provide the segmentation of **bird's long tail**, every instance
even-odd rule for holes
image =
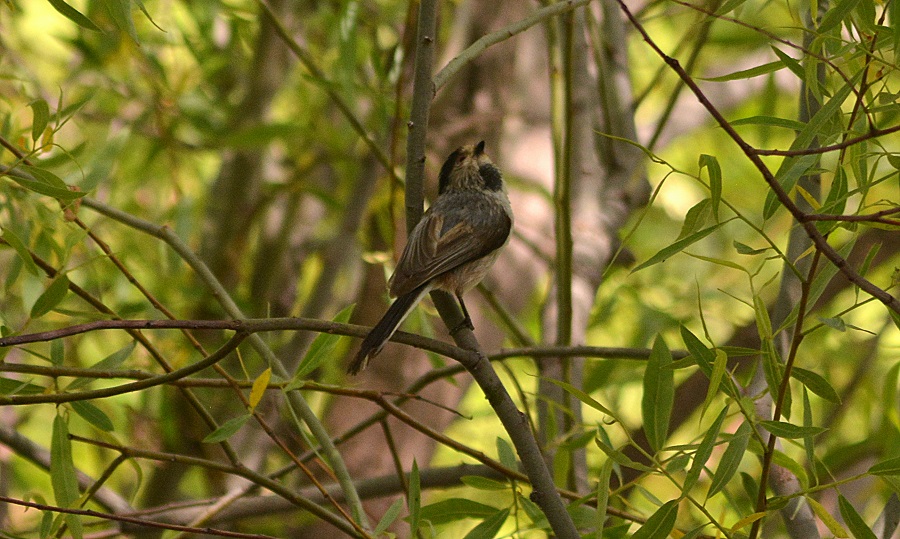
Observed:
[[[429,282],[407,293],[398,297],[392,304],[382,318],[373,328],[363,341],[355,358],[348,368],[348,373],[354,375],[366,368],[369,360],[380,352],[384,345],[388,341],[415,306],[431,288]]]

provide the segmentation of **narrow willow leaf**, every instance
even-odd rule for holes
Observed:
[[[795,439],[801,438],[807,436],[813,436],[825,432],[828,428],[812,426],[808,427],[804,427],[781,421],[775,421],[767,420],[765,421],[760,421],[760,425],[772,434],[780,438]]]
[[[756,255],[764,253],[772,248],[769,247],[759,249],[755,249],[747,245],[742,243],[735,240],[733,244],[738,254],[745,255]]]
[[[805,77],[805,72],[800,62],[782,51],[778,48],[773,46],[772,49],[775,54],[779,59],[780,63],[796,75],[799,79],[803,80]]]
[[[823,34],[828,31],[841,25],[848,17],[851,12],[856,6],[859,0],[839,0],[824,15],[818,29],[819,34]]]
[[[727,368],[727,355],[722,349],[716,349],[715,353],[716,357],[710,377],[710,381],[705,399],[701,409],[701,419],[717,394],[719,393],[721,383]]]
[[[860,515],[850,503],[843,495],[839,495],[838,499],[840,512],[844,520],[850,531],[856,539],[877,539],[877,537],[867,525]]]
[[[713,351],[708,348],[691,332],[685,326],[681,326],[680,331],[682,339],[692,358],[694,358],[699,368],[709,377],[712,375],[713,363],[716,357]]]
[[[699,165],[700,169],[706,168],[709,175],[711,208],[714,216],[717,221],[719,217],[719,207],[721,202],[722,188],[722,175],[720,165],[715,157],[707,154],[701,154],[699,161]]]
[[[493,539],[497,534],[509,516],[510,512],[509,507],[496,512],[485,519],[465,535],[464,539]]]
[[[61,14],[76,24],[88,30],[100,32],[102,30],[88,18],[65,2],[64,0],[48,0],[52,7],[58,11]]]
[[[728,406],[725,406],[714,422],[708,429],[697,449],[693,457],[692,465],[686,476],[682,490],[683,494],[686,496],[695,485],[698,479],[714,449],[715,443],[728,410]]]
[[[106,6],[111,18],[119,30],[126,33],[135,43],[138,43],[138,38],[131,12],[131,0],[102,0]]]
[[[775,61],[747,69],[738,71],[724,75],[707,78],[699,78],[697,79],[715,82],[724,82],[747,79],[769,74],[778,71],[786,66],[780,61]]]
[[[838,166],[833,177],[830,189],[823,205],[823,211],[835,214],[840,214],[844,212],[849,194],[849,190],[847,176],[846,172],[842,166]]]
[[[732,126],[749,125],[756,125],[778,127],[799,131],[803,129],[805,125],[801,122],[794,120],[784,118],[769,116],[754,116],[750,117],[737,119],[731,122]]]
[[[417,463],[414,457],[409,479],[409,490],[407,500],[407,506],[409,514],[408,519],[410,526],[412,536],[416,536],[421,523],[421,490],[420,475]]]
[[[10,179],[26,189],[41,194],[62,200],[68,202],[84,196],[86,192],[73,191],[56,175],[46,170],[34,167],[23,165],[19,165],[16,170],[20,169],[31,176],[27,177],[20,174],[11,173],[6,175]]]
[[[672,360],[671,352],[660,335],[656,337],[646,366],[643,381],[642,416],[649,444],[655,451],[659,451],[665,444],[668,434],[668,428],[674,400],[674,372],[670,367]]]
[[[391,505],[381,518],[375,528],[373,535],[379,536],[385,532],[389,526],[395,522],[403,507],[404,503],[403,499],[399,498]]]
[[[633,269],[630,273],[634,273],[650,266],[663,262],[672,256],[680,252],[689,246],[701,240],[714,232],[725,223],[719,223],[714,225],[683,238],[664,248],[647,260]]]
[[[37,299],[35,303],[32,307],[30,316],[33,318],[38,318],[48,313],[60,303],[65,297],[68,291],[69,281],[65,275],[60,275],[54,279],[41,295]]]
[[[203,443],[218,443],[228,439],[238,431],[250,419],[251,415],[249,413],[231,419],[222,424],[202,440]]]
[[[32,140],[36,143],[42,136],[49,122],[50,116],[48,103],[44,99],[40,98],[29,103],[33,113],[32,132]]]
[[[579,399],[583,403],[594,409],[603,413],[609,416],[618,422],[621,422],[614,412],[591,397],[590,395],[568,383],[553,379],[548,379],[548,381],[562,388],[563,390]]]
[[[313,341],[309,349],[300,363],[291,381],[285,389],[290,390],[294,389],[300,385],[305,381],[305,377],[316,369],[327,359],[331,358],[331,353],[339,341],[344,337],[339,335],[324,333],[320,333]],[[354,305],[351,304],[343,309],[334,317],[333,322],[346,323],[351,315],[353,310]]]
[[[845,539],[849,538],[848,532],[840,524],[828,511],[827,509],[814,499],[808,496],[806,499],[813,511],[834,536],[839,539]]]
[[[81,417],[102,431],[111,433],[114,429],[114,425],[108,416],[98,407],[87,401],[73,401],[71,404],[73,410]]]
[[[56,339],[50,342],[50,358],[53,365],[59,366],[63,364],[65,357],[65,344],[63,339]]]
[[[807,173],[818,161],[818,155],[812,154],[807,154],[799,156],[786,158],[781,167],[775,176],[775,181],[777,181],[784,191],[789,194],[796,188],[799,178]],[[763,212],[763,218],[768,219],[772,217],[780,206],[782,204],[777,197],[774,190],[770,190],[765,201]]]
[[[841,403],[840,397],[834,389],[825,378],[813,371],[797,367],[794,367],[791,372],[791,376],[799,381],[812,392],[822,398],[830,402],[837,404]]]
[[[425,506],[421,508],[421,519],[429,521],[434,525],[444,524],[464,518],[469,518],[484,519],[496,513],[498,509],[496,507],[472,500],[463,498],[449,498]]]
[[[606,459],[602,465],[598,474],[597,495],[597,521],[594,527],[597,531],[597,539],[602,539],[604,527],[607,519],[607,512],[609,500],[610,480],[614,462],[612,459]]]
[[[136,347],[137,341],[131,341],[130,343],[89,367],[90,370],[102,371],[107,370],[112,370],[117,368],[129,357]],[[83,377],[74,379],[66,388],[67,391],[78,389],[87,385],[92,382],[95,378],[91,377]]]
[[[732,532],[736,532],[741,529],[766,516],[766,512],[758,512],[747,516],[741,519],[732,526],[731,529]]]
[[[804,387],[802,392],[803,402],[803,426],[808,427],[813,426],[813,418],[812,407],[810,401],[808,388]],[[806,436],[802,439],[806,458],[806,462],[816,462],[815,451],[815,444],[813,436]],[[813,483],[818,485],[817,472],[815,466],[810,466],[813,477]]]
[[[52,428],[50,473],[52,487],[57,505],[68,508],[74,507],[80,496],[71,448],[71,443],[69,436],[68,423],[62,416],[58,415],[54,419]],[[66,515],[65,520],[73,537],[79,539],[83,536],[83,532],[80,517],[76,515]]]
[[[672,500],[662,505],[656,512],[648,518],[644,525],[640,528],[632,535],[632,539],[661,539],[667,537],[674,527],[677,516],[678,508],[678,500]]]
[[[33,259],[27,247],[20,237],[8,228],[4,228],[3,231],[2,237],[16,252],[18,256],[22,261],[27,271],[34,276],[40,275],[40,271]]]
[[[271,378],[271,368],[267,368],[254,380],[249,397],[249,403],[251,411],[256,408],[257,405],[260,401],[265,393]]]
[[[614,449],[601,439],[597,438],[595,441],[596,445],[615,463],[635,470],[647,472],[652,471],[652,468],[643,464],[633,461],[626,456],[622,451]]]
[[[752,429],[749,423],[745,421],[739,426],[728,445],[713,476],[707,496],[708,499],[722,490],[730,481],[739,468],[742,458],[747,450]]]
[[[710,199],[707,198],[700,201],[689,209],[686,213],[678,239],[686,237],[706,225],[708,219],[711,214]]]
[[[497,491],[508,490],[510,487],[509,483],[503,482],[488,478],[479,476],[464,476],[459,479],[465,485],[478,490],[491,491]]]
[[[874,475],[883,475],[900,476],[900,457],[896,457],[881,462],[871,467],[867,472]]]
[[[514,469],[517,467],[517,460],[515,451],[508,441],[501,437],[497,437],[496,444],[499,460],[506,467]]]

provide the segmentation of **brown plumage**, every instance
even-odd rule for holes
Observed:
[[[452,152],[442,167],[439,179],[439,195],[411,233],[389,284],[390,295],[398,297],[383,317],[364,340],[348,372],[354,375],[365,368],[370,358],[377,355],[415,305],[431,290],[440,289],[456,295],[469,327],[473,326],[462,298],[464,293],[481,281],[495,261],[501,247],[508,241],[513,221],[512,213],[500,172],[484,152],[484,141],[476,145],[464,146]]]

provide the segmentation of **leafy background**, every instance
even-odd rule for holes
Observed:
[[[550,526],[520,472],[510,436],[471,379],[430,340],[389,346],[358,379],[342,374],[356,341],[386,308],[385,280],[405,240],[404,188],[414,184],[415,141],[425,142],[425,194],[434,196],[437,168],[456,146],[482,140],[504,173],[516,215],[516,233],[483,288],[469,294],[477,335],[536,436],[578,531],[589,537],[897,537],[900,437],[897,282],[898,238],[898,5],[895,0],[653,2],[623,6],[611,0],[567,3],[442,2],[437,6],[433,93],[414,71],[419,2],[9,0],[0,7],[0,230],[0,327],[4,339],[87,324],[84,333],[50,335],[0,349],[0,536],[13,537],[223,534],[240,537],[371,536],[542,537]],[[427,301],[404,326],[410,332],[448,342],[444,327]],[[196,365],[219,349],[223,357],[214,367],[161,380],[163,373]],[[428,126],[412,123],[414,95],[431,107]],[[166,329],[123,324],[120,320],[174,320]],[[839,269],[810,228],[848,263]]]

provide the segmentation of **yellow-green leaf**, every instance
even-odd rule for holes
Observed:
[[[255,409],[255,408],[263,396],[268,386],[271,376],[271,368],[266,368],[254,381],[249,398],[249,402],[251,410]]]

